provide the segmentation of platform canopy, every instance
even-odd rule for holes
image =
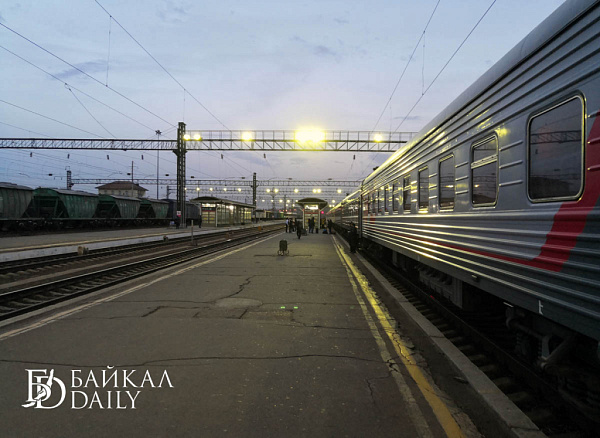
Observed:
[[[298,200],[296,203],[300,205],[302,208],[306,208],[308,206],[317,206],[318,210],[322,209],[328,205],[328,202],[318,198],[303,198],[305,199]]]

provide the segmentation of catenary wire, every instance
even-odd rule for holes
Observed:
[[[11,28],[0,22],[0,26],[1,26],[42,50],[47,53],[64,63],[68,65],[72,68],[83,74],[104,87],[105,87],[117,94],[128,101],[171,126],[175,126],[175,125],[134,101],[128,97],[111,87],[103,83],[89,74],[65,60],[51,52],[35,42],[24,36],[19,33]]]

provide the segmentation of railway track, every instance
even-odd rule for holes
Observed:
[[[31,271],[47,268],[56,265],[64,266],[70,263],[80,263],[123,254],[133,254],[137,252],[166,247],[179,244],[186,244],[191,241],[190,236],[176,238],[168,238],[162,241],[140,243],[108,248],[102,248],[91,250],[87,253],[82,255],[71,253],[11,261],[0,263],[0,283],[2,276],[10,275],[14,278],[17,275],[26,275]],[[225,231],[221,231],[208,234],[202,233],[194,236],[194,242],[200,242],[213,239],[217,239],[227,235],[234,235],[245,230],[241,230]]]
[[[227,233],[209,240],[205,239],[200,242],[196,241],[194,246],[179,247],[160,255],[154,254],[150,257],[143,257],[139,260],[123,264],[123,260],[117,265],[80,274],[71,275],[54,281],[45,281],[40,284],[0,293],[0,320],[4,320],[60,302],[105,288],[204,256],[279,232],[283,228],[279,225],[275,225],[259,231],[255,228],[240,230],[235,235]],[[130,259],[128,252],[120,253]]]
[[[493,381],[495,385],[549,437],[566,438],[579,438],[597,436],[600,424],[583,415],[577,408],[567,401],[556,387],[528,364],[521,361],[509,351],[512,345],[512,335],[506,328],[504,315],[485,310],[475,313],[461,312],[447,306],[443,301],[436,299],[433,293],[400,275],[397,268],[393,268],[381,262],[375,255],[362,253],[396,289],[424,316],[433,324],[484,373]],[[392,297],[381,297],[392,315],[396,306]]]

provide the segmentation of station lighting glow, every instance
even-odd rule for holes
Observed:
[[[197,141],[201,141],[202,139],[201,135],[199,134],[195,134],[194,136],[194,140]]]
[[[225,191],[227,191],[227,188],[222,189]]]
[[[270,189],[266,189],[266,192],[269,193],[270,193]]]
[[[196,191],[199,191],[200,190],[198,186],[196,189]]]
[[[241,192],[241,188],[236,189],[239,191],[237,192]]]
[[[273,190],[275,191],[273,192],[278,193],[279,190],[277,188]]]
[[[341,189],[337,189],[337,193],[342,193],[342,190]]]
[[[189,134],[184,134],[183,139],[187,141],[187,140],[191,140],[189,139],[191,138]]]
[[[296,189],[298,188],[294,189],[294,193],[298,193],[298,189]]]
[[[245,141],[251,141],[252,139],[252,134],[249,132],[246,132],[242,133],[242,140]]]
[[[213,191],[213,188],[211,187],[210,186],[209,191]]]
[[[376,134],[374,137],[374,141],[377,142],[379,142],[383,141],[383,136],[380,134]]]
[[[299,143],[317,143],[321,142],[325,140],[325,132],[317,130],[303,130],[295,132],[295,141]]]

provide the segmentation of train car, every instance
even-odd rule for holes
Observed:
[[[82,191],[66,190],[46,188],[36,188],[33,193],[33,198],[24,216],[37,220],[43,221],[44,226],[71,227],[77,227],[86,225],[92,222],[98,203],[98,195]]]
[[[189,226],[193,220],[196,226],[199,222],[201,214],[201,209],[199,205],[191,202],[186,202],[186,221]],[[176,218],[176,214],[177,210],[176,205],[176,200],[170,199],[161,200],[168,203],[167,215],[166,216],[170,221],[174,221]]]
[[[141,199],[130,197],[111,195],[99,195],[99,200],[96,212],[95,217],[101,220],[104,220],[107,225],[119,225],[134,224],[139,213],[141,204]]]
[[[34,190],[32,188],[11,183],[0,182],[0,230],[7,230],[15,227],[20,228],[24,223],[23,216],[30,204],[33,197]]]
[[[360,210],[360,199],[361,192],[358,190],[349,195],[333,207],[327,212],[326,218],[336,224],[336,228],[349,230],[352,222],[358,228],[360,224],[359,214]]]
[[[365,243],[382,247],[392,263],[415,276],[455,305],[469,311],[488,306],[503,309],[507,325],[515,332],[515,348],[522,358],[537,364],[540,368],[561,374],[567,386],[579,388],[578,400],[600,400],[597,378],[600,360],[600,66],[600,2],[587,0],[568,0],[426,126],[415,138],[391,157],[364,181],[361,194],[361,236]],[[585,368],[572,366],[575,360],[585,363]]]
[[[144,198],[140,198],[140,208],[138,214],[138,218],[143,219],[151,219],[162,220],[164,221],[167,217],[169,207],[169,203],[165,201],[156,199]]]

